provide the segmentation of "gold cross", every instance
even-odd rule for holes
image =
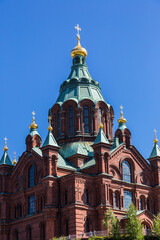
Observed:
[[[122,104],[120,107],[121,111],[122,114],[123,108]]]
[[[33,116],[33,120],[35,120],[35,112],[33,110],[32,114]]]
[[[4,141],[5,139],[5,145],[7,145],[7,140],[8,140],[5,136]]]
[[[14,154],[14,159],[16,156],[16,152],[12,153]]]
[[[75,29],[77,29],[77,37],[80,38],[79,31],[81,31],[81,29],[77,23],[77,26],[75,26]]]
[[[48,117],[49,121],[49,125],[51,125],[51,121],[52,117],[50,116]]]
[[[157,131],[158,130],[154,129],[155,137],[156,139],[156,133]]]

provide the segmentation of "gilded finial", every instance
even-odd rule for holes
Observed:
[[[4,141],[5,139],[5,145],[3,149],[5,152],[8,150],[7,144],[7,140],[8,140],[5,136]]]
[[[35,122],[35,112],[33,111],[32,113],[33,117],[32,118],[32,122],[29,127],[31,129],[37,129],[38,127],[38,126]]]
[[[156,129],[154,130],[155,136],[155,137],[153,141],[154,143],[158,143],[158,140],[156,136],[156,131],[157,133]]]
[[[16,165],[17,164],[16,157],[16,152],[12,153],[14,154],[14,159],[12,163],[14,164],[12,165]]]
[[[101,129],[103,129],[102,119],[102,115],[100,113],[99,115],[100,122],[99,127]]]
[[[51,121],[52,117],[50,116],[48,117],[49,121],[49,124],[48,131],[52,131],[53,129],[51,125]]]
[[[123,117],[123,109],[122,105],[120,106],[121,112],[121,116],[118,120],[118,123],[126,123],[127,120]]]
[[[77,31],[77,35],[76,33],[77,37],[77,46],[76,47],[72,49],[71,54],[71,55],[73,58],[78,55],[81,55],[85,57],[87,56],[87,52],[86,49],[81,46],[80,41],[80,36],[79,31],[81,31],[81,29],[77,23],[77,27],[76,25],[75,28]]]

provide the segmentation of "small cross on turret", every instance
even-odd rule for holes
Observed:
[[[79,31],[81,31],[81,29],[77,23],[77,26],[75,26],[75,29],[77,29],[77,36],[80,40],[80,36]]]

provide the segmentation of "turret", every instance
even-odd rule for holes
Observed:
[[[121,107],[121,116],[118,120],[119,126],[115,133],[115,136],[116,140],[113,142],[117,144],[117,139],[118,139],[119,144],[124,143],[126,144],[126,148],[130,148],[129,147],[131,144],[131,134],[129,130],[126,126],[126,124],[127,120],[123,117],[123,108],[121,105],[120,109]]]
[[[0,165],[4,165],[3,164],[12,166],[12,163],[7,152],[8,150],[7,143],[7,139],[5,136],[5,140],[4,138],[5,141],[5,145],[3,149],[4,151],[4,152],[0,161]]]
[[[58,152],[60,147],[58,145],[52,133],[53,129],[51,125],[51,118],[49,115],[49,121],[48,134],[41,149],[43,154],[44,160],[45,158],[46,171],[46,175],[52,175],[57,176],[57,170]]]
[[[40,136],[37,130],[38,126],[35,122],[35,113],[33,110],[32,115],[33,115],[32,122],[29,127],[30,128],[30,132],[26,139],[26,150],[28,151],[32,151],[30,150],[34,147],[41,147],[41,143],[42,141]]]
[[[154,179],[154,185],[160,185],[160,174],[159,170],[160,166],[160,149],[158,145],[158,140],[156,136],[156,130],[154,130],[155,134],[155,137],[153,141],[154,142],[152,151],[148,159],[152,168]]]
[[[94,150],[94,157],[96,161],[97,171],[97,173],[109,173],[108,164],[108,158],[110,154],[110,150],[111,144],[108,140],[103,130],[103,125],[101,122],[99,126],[99,131],[97,136],[92,147]]]

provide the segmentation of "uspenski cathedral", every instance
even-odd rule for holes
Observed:
[[[103,221],[104,213],[108,208],[112,209],[117,217],[120,221],[122,228],[125,228],[126,210],[133,201],[138,210],[137,215],[144,227],[144,233],[152,228],[154,215],[160,212],[160,151],[155,133],[154,145],[150,155],[147,161],[131,143],[131,133],[126,124],[126,120],[121,107],[121,115],[118,121],[117,130],[113,134],[114,111],[112,106],[103,98],[99,83],[92,78],[89,72],[86,63],[87,50],[80,45],[79,27],[77,24],[77,45],[71,52],[73,63],[69,77],[61,84],[58,97],[55,103],[49,110],[49,123],[48,132],[45,141],[42,142],[35,119],[35,115],[33,111],[33,120],[29,127],[30,130],[25,140],[26,148],[17,162],[15,158],[12,163],[8,154],[7,142],[5,142],[4,151],[0,161],[0,239],[7,240],[48,240],[55,236],[65,236],[96,231],[100,231],[104,230]]]

